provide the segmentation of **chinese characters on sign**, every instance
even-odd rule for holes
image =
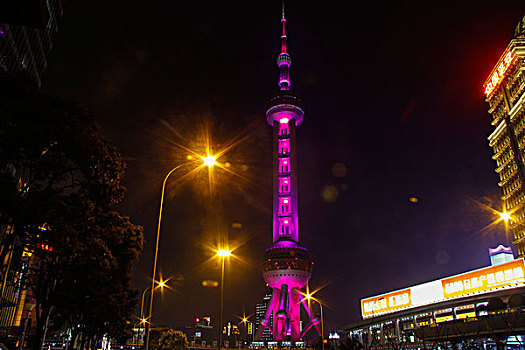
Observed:
[[[485,89],[485,93],[488,97],[492,92],[502,80],[504,77],[504,75],[514,58],[510,50],[504,57],[503,59],[497,67],[484,87]]]
[[[471,271],[458,275],[428,282],[400,290],[373,297],[365,298],[361,300],[361,312],[363,318],[375,317],[383,314],[392,313],[405,309],[436,303],[455,298],[459,298],[474,294],[490,293],[500,288],[513,288],[525,285],[525,263],[523,258],[505,263]]]
[[[494,266],[484,269],[479,270],[448,278],[442,279],[443,292],[446,299],[474,293],[489,291],[496,288],[510,286],[519,283],[525,282],[524,269],[525,268],[523,260],[515,260],[505,264]]]
[[[409,288],[404,290],[398,291],[375,297],[364,299],[361,302],[362,312],[363,316],[372,315],[376,313],[380,314],[389,311],[391,311],[411,306],[411,292]]]

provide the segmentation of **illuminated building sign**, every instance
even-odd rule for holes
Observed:
[[[457,276],[446,278],[441,280],[445,299],[464,296],[469,294],[487,292],[493,289],[503,287],[507,287],[525,282],[524,269],[524,262],[522,259],[512,261],[504,264],[493,266],[487,268],[466,273]]]
[[[506,289],[525,286],[525,266],[524,259],[518,259],[498,265],[492,266],[471,271],[457,275],[413,286],[400,290],[387,293],[382,295],[366,298],[361,300],[361,312],[363,318],[376,317],[380,315],[396,312],[402,310],[431,304],[475,294],[482,294],[489,293],[497,289]]]
[[[511,64],[513,60],[514,56],[513,56],[511,51],[509,51],[505,54],[503,59],[494,71],[486,83],[484,87],[485,93],[488,97],[493,91],[503,79],[505,73]]]
[[[363,317],[368,316],[372,316],[378,313],[385,313],[389,311],[394,311],[403,308],[411,306],[411,292],[409,288],[404,290],[388,293],[383,295],[365,299],[361,300],[361,304]]]

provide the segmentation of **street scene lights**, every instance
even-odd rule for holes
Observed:
[[[221,286],[220,293],[220,314],[219,337],[219,342],[218,349],[220,350],[222,346],[223,321],[223,312],[224,290],[224,277],[225,259],[230,256],[232,252],[230,250],[226,249],[221,249],[217,250],[216,255],[221,258],[221,283],[220,281]]]
[[[148,316],[149,322],[146,332],[145,337],[145,350],[149,350],[149,338],[150,330],[152,322],[152,314],[153,300],[156,278],[156,273],[158,253],[160,232],[164,199],[165,190],[167,181],[171,174],[186,164],[180,164],[169,171],[165,177],[162,185],[157,229],[156,241],[154,259],[151,288],[149,310]],[[208,153],[205,157],[201,156],[203,162],[203,166],[207,166],[210,171],[212,166],[216,165],[216,157],[212,156]],[[162,281],[158,282],[158,283],[161,288],[166,284]]]
[[[310,303],[310,300],[316,301],[319,305],[320,306],[321,326],[321,334],[322,350],[324,350],[324,326],[323,311],[322,304],[319,300],[314,297],[313,298],[313,293],[307,293],[306,292],[305,297]]]

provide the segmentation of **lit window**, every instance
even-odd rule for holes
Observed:
[[[290,177],[280,177],[279,180],[279,193],[283,194],[285,193],[289,193],[290,191]]]
[[[284,158],[279,158],[279,173],[289,173],[290,171],[290,158],[288,157]]]
[[[279,200],[279,215],[285,215],[290,214],[291,210],[291,203],[290,197],[280,197]]]
[[[280,139],[278,143],[278,153],[282,154],[286,153],[290,153],[290,139]]]
[[[292,221],[288,218],[280,218],[280,229],[279,231],[280,235],[290,235],[290,230],[291,232],[290,225],[290,221]]]
[[[279,135],[288,135],[290,134],[289,129],[289,122],[287,121],[285,122],[280,122],[279,125]]]

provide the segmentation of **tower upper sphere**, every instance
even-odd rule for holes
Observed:
[[[299,125],[302,123],[304,115],[304,110],[301,105],[301,101],[299,97],[289,91],[291,86],[290,77],[290,68],[292,60],[287,50],[286,19],[285,15],[284,0],[283,0],[282,5],[281,26],[282,24],[281,47],[281,51],[277,59],[277,64],[279,68],[279,82],[280,92],[270,100],[266,110],[267,122],[272,126],[275,122],[280,123],[288,123],[291,119],[295,120],[295,125]]]

